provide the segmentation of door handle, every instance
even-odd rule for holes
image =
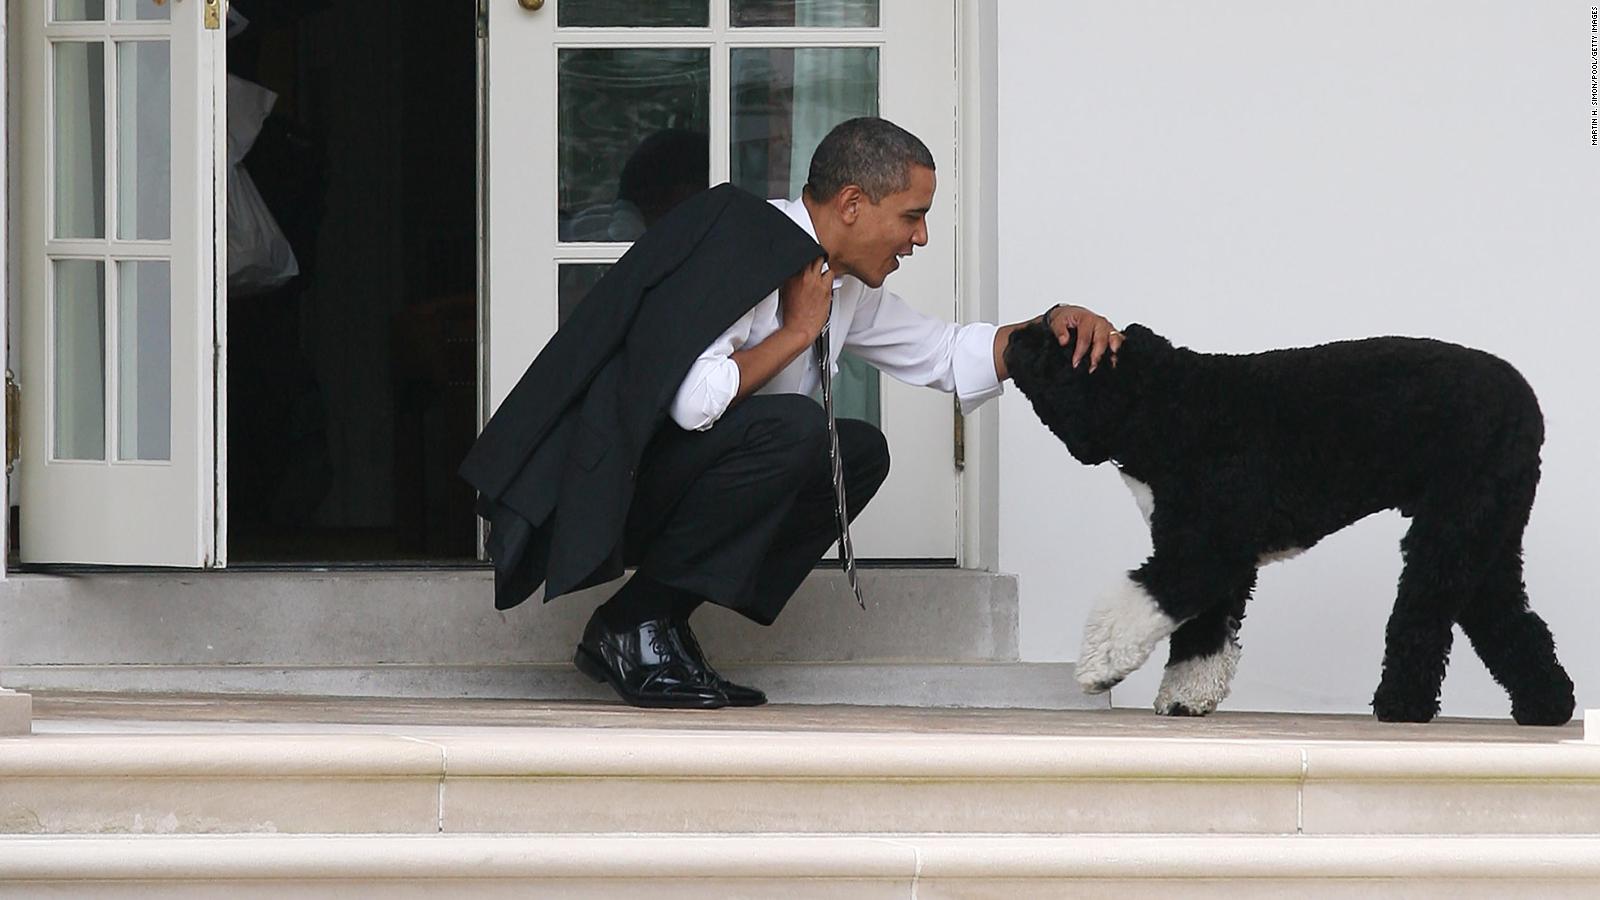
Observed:
[[[544,0],[518,0],[520,6],[524,9],[530,11],[538,11],[544,6]]]

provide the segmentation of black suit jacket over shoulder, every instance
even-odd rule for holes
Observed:
[[[824,251],[784,213],[763,200],[725,183],[688,199],[659,221],[607,272],[538,355],[486,425],[459,472],[479,493],[478,512],[491,523],[487,547],[496,571],[495,605],[502,610],[519,604],[545,583],[545,600],[622,575],[621,542],[641,453],[666,418],[679,385],[697,356],[742,315]]]

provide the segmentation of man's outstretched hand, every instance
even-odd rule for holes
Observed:
[[[1049,315],[1051,327],[1060,344],[1064,347],[1071,338],[1071,332],[1075,331],[1079,337],[1074,349],[1073,366],[1077,368],[1087,353],[1089,360],[1089,371],[1094,372],[1108,351],[1112,354],[1112,361],[1114,366],[1116,354],[1123,342],[1123,335],[1105,318],[1084,307],[1072,305],[1059,305]]]
[[[1045,314],[1051,328],[1061,345],[1065,347],[1075,331],[1080,337],[1073,351],[1073,366],[1077,367],[1087,355],[1089,359],[1090,371],[1094,371],[1109,352],[1112,364],[1116,365],[1116,355],[1123,342],[1123,335],[1113,327],[1107,319],[1083,307],[1059,303]],[[1003,356],[1012,333],[1018,329],[1037,325],[1042,317],[1035,316],[1028,320],[1000,327],[996,332],[994,344],[994,363],[997,377],[1003,381],[1010,377]]]

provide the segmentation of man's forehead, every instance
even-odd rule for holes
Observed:
[[[905,204],[909,207],[908,211],[926,213],[931,209],[936,191],[936,176],[933,170],[925,167],[913,166],[911,172],[911,182],[906,191],[902,192]]]
[[[939,179],[930,168],[925,168],[915,165],[910,170],[910,194],[914,195],[915,204],[926,213],[933,205],[933,197],[934,191],[938,191]]]

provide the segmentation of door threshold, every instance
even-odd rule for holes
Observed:
[[[82,575],[103,574],[179,574],[201,572],[230,572],[249,573],[315,571],[453,571],[490,569],[492,565],[487,561],[464,560],[424,560],[312,561],[262,561],[229,563],[225,568],[203,569],[176,567],[57,563],[33,563],[8,565],[6,574]],[[879,569],[945,569],[958,567],[955,558],[896,559],[892,558],[870,558],[858,560],[860,568]],[[838,566],[834,559],[820,561],[816,568],[826,570]]]
[[[203,572],[240,573],[315,571],[445,571],[489,569],[490,563],[472,560],[399,560],[345,561],[277,561],[232,563],[223,568],[203,569],[180,567],[52,563],[13,564],[7,568],[7,575],[30,574],[57,575],[128,574],[191,574]]]

